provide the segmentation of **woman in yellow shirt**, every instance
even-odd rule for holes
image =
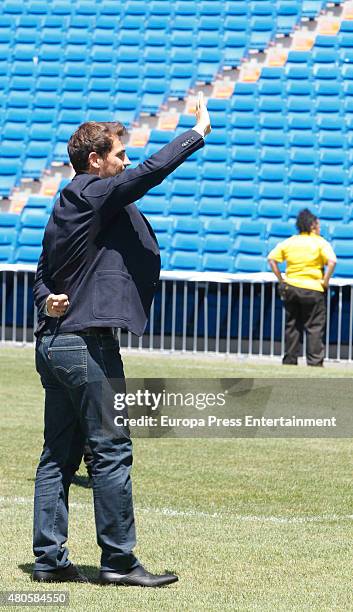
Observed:
[[[324,358],[324,343],[323,339],[326,320],[326,307],[325,292],[327,288],[336,263],[336,257],[331,246],[320,234],[320,220],[308,210],[304,209],[298,215],[296,223],[299,233],[279,243],[268,255],[268,261],[279,282],[279,291],[284,303],[286,314],[285,339],[285,353],[283,359],[283,364],[290,365],[297,365],[301,339],[304,329],[307,337],[306,352],[307,364],[313,366],[322,366]],[[286,260],[286,271],[284,279],[277,265]]]

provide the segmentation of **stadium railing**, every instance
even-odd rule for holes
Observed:
[[[277,295],[276,282],[271,273],[250,273],[236,274],[212,272],[207,273],[191,271],[162,271],[160,288],[153,303],[148,324],[144,335],[141,339],[127,332],[119,330],[118,335],[122,348],[144,350],[232,355],[248,357],[279,357],[283,355],[284,345],[284,309]],[[35,339],[33,333],[37,319],[37,310],[34,304],[32,290],[36,266],[32,264],[0,264],[0,344],[32,345]],[[353,317],[353,278],[333,278],[327,296],[326,359],[352,361],[353,345],[352,321]],[[303,342],[303,354],[305,354],[305,336]]]

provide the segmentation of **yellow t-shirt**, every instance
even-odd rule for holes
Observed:
[[[288,284],[302,288],[324,292],[321,283],[324,273],[324,266],[329,260],[336,261],[335,253],[329,243],[324,238],[312,232],[310,233],[302,233],[293,236],[281,242],[269,253],[268,258],[280,262],[286,261],[286,268],[285,279]]]

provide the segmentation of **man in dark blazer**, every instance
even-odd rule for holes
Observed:
[[[36,332],[36,367],[45,391],[45,417],[44,444],[36,475],[34,506],[34,530],[33,547],[35,558],[33,580],[45,582],[64,581],[87,582],[87,578],[69,561],[66,543],[68,535],[68,495],[73,476],[81,461],[84,443],[87,438],[93,455],[92,474],[97,541],[101,549],[100,583],[142,586],[162,586],[179,580],[175,574],[153,575],[144,568],[132,552],[136,542],[131,483],[132,447],[128,428],[112,426],[112,410],[115,392],[125,390],[124,372],[118,342],[112,332],[114,328],[122,328],[140,336],[144,330],[160,274],[160,259],[157,241],[150,225],[134,203],[204,145],[204,137],[211,130],[209,116],[201,94],[196,104],[196,126],[175,139],[135,169],[124,170],[129,164],[124,145],[125,128],[121,124],[89,122],[81,125],[71,137],[68,146],[70,159],[76,173],[72,181],[64,188],[55,204],[46,228],[34,286],[34,295],[39,314]]]

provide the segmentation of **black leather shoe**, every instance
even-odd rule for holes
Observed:
[[[178,576],[168,573],[161,575],[154,575],[149,572],[142,566],[139,566],[127,573],[121,574],[117,572],[109,571],[101,571],[99,577],[99,581],[101,585],[119,585],[130,586],[153,587],[161,587],[178,581]]]
[[[32,576],[33,581],[44,582],[74,582],[87,583],[89,582],[87,577],[78,571],[78,569],[72,564],[68,565],[70,566],[61,569],[46,571],[38,570],[34,570]]]

